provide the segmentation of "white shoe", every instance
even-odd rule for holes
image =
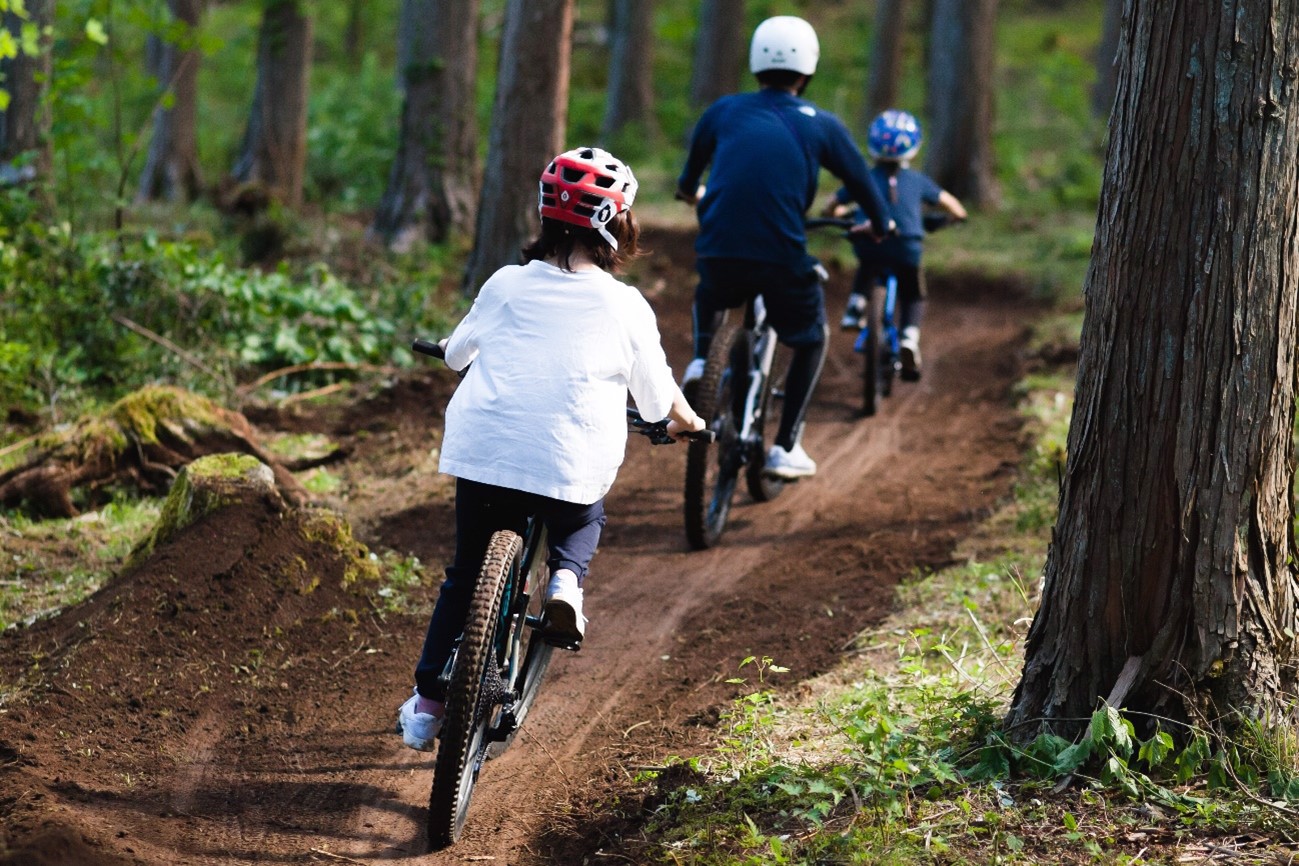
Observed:
[[[867,300],[865,296],[859,293],[852,293],[849,297],[846,308],[840,323],[841,329],[846,330],[861,329],[865,324],[867,305]]]
[[[899,342],[899,357],[902,379],[909,381],[918,381],[921,377],[921,359],[919,345],[919,329],[913,325],[905,328]]]
[[[817,464],[804,450],[800,443],[796,443],[792,450],[787,451],[779,446],[773,446],[769,451],[764,469],[765,473],[782,479],[793,480],[814,475],[817,470]]]
[[[561,644],[579,645],[584,636],[584,628],[587,621],[582,612],[583,594],[575,573],[568,569],[559,569],[554,573],[548,586],[543,613],[543,628],[547,638]]]
[[[694,358],[687,366],[684,373],[681,386],[683,390],[690,384],[699,380],[703,375],[706,363],[704,358]]]
[[[443,718],[415,711],[420,696],[416,693],[401,706],[399,713],[399,723],[404,743],[412,749],[429,752],[436,751],[436,740],[443,722]]]

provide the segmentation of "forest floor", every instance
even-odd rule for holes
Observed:
[[[821,471],[764,505],[740,495],[721,545],[704,553],[687,551],[680,512],[685,447],[654,448],[631,436],[626,463],[607,503],[609,523],[587,587],[588,636],[580,653],[557,656],[529,721],[510,751],[484,768],[463,840],[450,851],[427,855],[422,825],[433,763],[392,734],[397,707],[407,696],[439,570],[452,542],[450,487],[431,454],[454,377],[434,364],[345,402],[248,413],[261,432],[322,432],[349,451],[332,469],[345,483],[325,504],[342,512],[364,545],[417,556],[429,568],[420,613],[396,614],[365,606],[342,586],[345,564],[313,553],[273,509],[228,509],[193,527],[80,606],[0,638],[0,682],[15,688],[0,712],[0,863],[157,864],[440,863],[553,864],[619,862],[618,852],[587,831],[600,818],[583,810],[646,766],[706,749],[738,687],[731,682],[745,656],[769,656],[791,670],[770,684],[785,691],[836,666],[852,637],[892,611],[898,580],[948,564],[956,544],[1010,492],[1023,442],[1012,393],[1034,308],[1019,292],[986,280],[932,279],[922,382],[900,384],[876,418],[856,418],[859,368],[849,335],[836,332],[804,440]],[[693,264],[689,231],[650,230],[643,288],[654,306],[674,370],[688,361]],[[841,311],[851,273],[839,272],[827,290],[831,319]]]

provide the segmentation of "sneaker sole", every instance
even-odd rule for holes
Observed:
[[[543,614],[543,629],[546,640],[560,646],[575,646],[580,645],[584,635],[578,624],[578,617],[575,609],[567,602],[553,600],[546,603]]]
[[[780,470],[768,468],[763,470],[765,475],[785,481],[796,481],[805,478],[811,477],[815,475],[815,470],[808,471],[804,470]]]
[[[908,347],[902,346],[899,352],[899,358],[901,365],[901,375],[904,380],[911,381],[918,381],[920,378],[920,369],[916,351]]]

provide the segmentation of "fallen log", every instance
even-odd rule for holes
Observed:
[[[0,464],[0,505],[19,508],[40,517],[75,517],[82,508],[93,508],[106,501],[114,488],[131,488],[148,495],[165,495],[180,469],[205,454],[240,453],[255,457],[271,468],[280,494],[292,505],[304,504],[310,496],[280,461],[262,448],[250,423],[243,415],[223,407],[200,395],[171,386],[149,386],[125,397],[102,412],[88,415],[67,427],[37,436]]]

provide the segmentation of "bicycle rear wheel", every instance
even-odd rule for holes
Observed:
[[[737,380],[735,371],[747,371],[750,358],[748,332],[737,324],[727,324],[720,328],[714,337],[696,393],[695,411],[709,422],[709,427],[716,435],[715,443],[692,441],[688,445],[684,495],[686,536],[691,548],[698,550],[714,546],[722,534],[734,495],[739,472],[745,460],[744,445],[740,438],[745,383]]]
[[[521,559],[522,574],[518,586],[522,590],[512,602],[512,632],[510,640],[515,668],[510,679],[515,698],[511,710],[513,717],[503,738],[490,744],[487,753],[489,759],[497,757],[509,747],[527,716],[539,692],[542,680],[551,660],[554,646],[544,640],[539,628],[549,574],[546,562],[547,540],[545,527],[538,527],[536,538],[527,540]]]
[[[523,547],[520,537],[512,531],[498,531],[491,537],[466,620],[465,629],[458,648],[447,695],[446,714],[437,754],[428,814],[427,832],[430,849],[440,849],[456,842],[464,826],[474,786],[486,754],[488,735],[496,720],[507,689],[502,681],[499,633],[503,620],[502,604],[512,569],[516,568]]]

